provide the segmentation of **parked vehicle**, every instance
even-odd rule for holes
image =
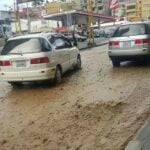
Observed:
[[[2,51],[0,57],[0,78],[3,80],[7,81],[13,85],[17,85],[19,83],[26,81],[36,81],[54,79],[52,80],[56,83],[61,83],[63,73],[72,68],[76,69],[80,69],[81,67],[81,57],[78,48],[72,44],[69,40],[62,35],[61,34],[49,33],[43,33],[39,34],[32,34],[10,38],[7,42]]]
[[[100,36],[100,30],[98,26],[95,26],[93,27],[90,28],[94,31],[93,32],[95,38],[99,38]],[[89,31],[86,31],[86,33],[84,35],[87,37],[89,37]],[[88,28],[88,30],[89,30],[89,29]]]
[[[87,38],[84,36],[78,35],[80,34],[75,33],[74,35],[77,41],[83,42],[86,41]],[[69,39],[69,40],[73,41],[74,40],[73,35],[72,33],[66,33],[63,35]]]
[[[99,29],[95,29],[93,30],[94,34],[94,37],[98,37],[96,38],[100,37],[100,30]]]
[[[150,24],[145,22],[141,22],[139,23],[133,23],[122,25],[121,26],[117,28],[109,42],[109,48],[108,53],[114,67],[118,67],[120,66],[120,62],[130,60],[137,60],[135,61],[144,60],[150,61]]]

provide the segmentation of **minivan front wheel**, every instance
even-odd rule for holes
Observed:
[[[119,61],[115,59],[113,60],[112,61],[113,67],[120,67],[120,61]]]

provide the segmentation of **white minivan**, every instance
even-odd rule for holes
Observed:
[[[22,36],[14,37],[9,39],[2,50],[0,57],[0,78],[3,80],[8,81],[11,85],[16,85],[22,82],[29,81],[39,81],[53,79],[56,83],[60,83],[62,79],[62,74],[68,70],[72,68],[76,69],[80,69],[81,67],[81,58],[80,53],[75,43],[74,46],[70,41],[70,40],[63,36],[63,35],[55,33],[41,33],[39,34],[30,34]]]
[[[108,54],[111,60],[114,67],[119,67],[121,62],[126,61],[141,61],[150,63],[150,23],[148,22],[134,22],[130,23],[121,25],[118,27],[117,28],[109,42],[109,47]]]

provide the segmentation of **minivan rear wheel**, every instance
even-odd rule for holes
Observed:
[[[78,55],[76,64],[74,68],[76,70],[80,70],[82,68],[82,64],[81,57],[82,56]]]
[[[149,67],[150,65],[150,56],[148,56],[146,60],[146,63]]]
[[[115,59],[116,60],[112,60],[113,67],[120,67],[120,61],[119,61]]]
[[[56,84],[58,84],[62,82],[62,72],[60,67],[58,65],[56,68],[54,82]]]

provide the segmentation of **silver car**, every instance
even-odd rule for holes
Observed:
[[[62,74],[71,68],[78,69],[82,68],[81,67],[81,58],[80,53],[77,47],[70,42],[67,38],[60,34],[50,33],[43,33],[39,34],[32,34],[10,38],[7,42],[2,51],[0,57],[0,78],[3,80],[7,81],[13,85],[16,85],[22,82],[27,81],[33,81],[46,80],[53,79],[56,83],[60,83],[62,78]]]
[[[118,67],[120,66],[120,62],[125,61],[131,60],[135,60],[139,61],[140,60],[148,60],[149,62],[150,56],[150,24],[147,22],[136,22],[138,23],[133,23],[122,25],[117,28],[109,42],[109,47],[108,54],[111,60],[114,67]]]

